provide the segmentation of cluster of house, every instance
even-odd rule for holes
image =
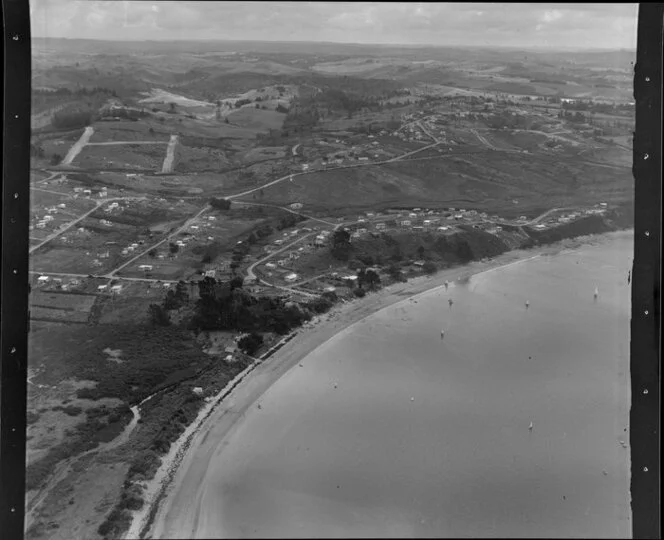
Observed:
[[[74,187],[74,198],[78,198],[81,195],[89,199],[93,194],[91,189],[87,189],[82,187]],[[105,186],[100,189],[101,190],[96,193],[99,198],[104,198],[108,197],[108,192]]]
[[[598,215],[604,214],[607,211],[608,207],[607,203],[602,203],[595,204],[595,207],[561,214],[557,217],[552,217],[535,225],[535,229],[543,229],[554,226],[569,223],[578,219],[583,216]],[[523,222],[525,220],[525,216],[521,216]]]
[[[46,228],[47,224],[55,220],[53,214],[57,214],[59,209],[66,209],[66,203],[61,203],[56,206],[46,208],[46,214],[41,218],[37,218],[37,222],[35,226],[38,229],[42,229]],[[30,225],[30,230],[32,230],[34,226]]]
[[[325,230],[320,232],[320,234],[316,235],[313,243],[315,247],[321,247],[325,246],[329,238],[330,234],[331,234],[329,230]]]
[[[67,283],[63,283],[63,279],[46,275],[40,275],[37,279],[37,286],[44,286],[50,283],[54,284],[56,288],[64,290],[80,285],[80,280],[76,279],[70,279]]]
[[[112,294],[120,294],[122,290],[123,286],[120,284],[113,284],[115,285],[107,284],[102,284],[97,286],[97,291],[99,292],[103,292],[108,291]]]
[[[140,240],[136,243],[132,243],[126,247],[122,249],[121,254],[124,256],[128,255],[138,249],[140,245],[144,244],[144,240]]]

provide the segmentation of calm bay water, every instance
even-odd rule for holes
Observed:
[[[216,456],[203,485],[198,531],[203,535],[238,537],[420,536],[445,537],[630,537],[631,531],[629,500],[629,450],[620,443],[628,440],[630,289],[626,281],[632,258],[633,236],[622,233],[603,238],[593,245],[529,260],[483,274],[396,304],[358,323],[327,342],[277,382],[261,399],[261,408],[249,413]]]

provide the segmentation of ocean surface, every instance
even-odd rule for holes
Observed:
[[[391,306],[355,324],[321,346],[271,387],[218,451],[202,489],[198,530],[202,536],[253,537],[506,537],[631,538],[628,441],[630,288],[626,281],[633,255],[633,235],[615,232],[585,246],[527,260],[471,277]]]

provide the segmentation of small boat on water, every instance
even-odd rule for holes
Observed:
[[[525,304],[526,310],[528,308],[530,304],[528,300],[525,302]]]
[[[596,286],[594,293],[594,298],[596,299],[598,297],[599,293],[598,289]]]
[[[453,302],[454,301],[450,298],[448,301],[450,307],[452,306]]]
[[[531,421],[528,429],[532,432],[533,428],[533,422]]]
[[[444,330],[441,330],[441,341],[444,337]]]

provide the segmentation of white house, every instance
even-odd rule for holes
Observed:
[[[111,288],[111,292],[114,294],[120,294],[122,290],[123,286],[121,285],[113,285]]]
[[[43,217],[43,221],[46,222],[52,221],[54,220],[53,216],[49,215],[47,215]]]
[[[274,269],[276,268],[276,264],[269,262],[264,266],[269,269]]]
[[[301,209],[303,206],[303,204],[298,202],[296,202],[289,205],[291,209]]]
[[[147,271],[151,271],[153,269],[152,265],[148,265],[142,264],[144,265],[139,265],[139,270]]]
[[[48,276],[40,276],[37,281],[41,284],[47,283],[50,279],[50,277]]]
[[[379,230],[383,230],[386,229],[386,224],[383,222],[379,222],[381,223],[376,223],[375,228]]]
[[[102,285],[99,285],[97,288],[98,291],[105,291],[108,287],[108,285],[106,284]]]
[[[411,221],[409,220],[402,220],[399,222],[401,226],[409,226],[411,225]]]
[[[286,275],[284,279],[289,282],[293,282],[293,281],[297,280],[297,274],[293,273],[289,273],[291,274]]]

